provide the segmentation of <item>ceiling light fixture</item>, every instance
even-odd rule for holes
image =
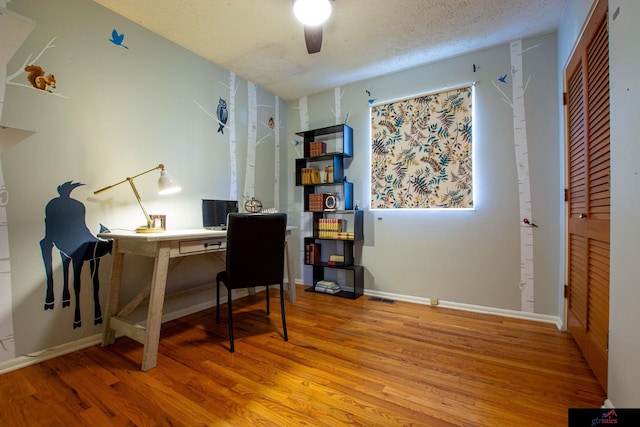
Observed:
[[[331,13],[331,5],[329,0],[295,0],[293,8],[296,18],[305,25],[310,26],[315,26],[323,24],[327,20]]]

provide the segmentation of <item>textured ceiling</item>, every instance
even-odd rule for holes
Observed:
[[[285,99],[290,100],[336,87],[523,38],[552,31],[557,27],[566,0],[334,0],[332,15],[324,26],[322,51],[309,56],[306,51],[302,25],[293,16],[291,0],[93,0],[98,3],[189,50]]]

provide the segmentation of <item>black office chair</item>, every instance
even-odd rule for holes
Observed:
[[[227,289],[228,303],[228,321],[230,344],[230,351],[234,353],[234,342],[232,312],[232,289],[249,288],[259,286],[266,286],[266,312],[269,316],[269,285],[279,284],[280,290],[280,299],[284,341],[288,341],[286,325],[284,301],[284,268],[285,238],[287,215],[283,213],[273,214],[262,214],[230,213],[228,217],[227,230],[226,270],[218,273],[216,277],[217,291],[216,322],[220,322],[220,283],[223,282]]]

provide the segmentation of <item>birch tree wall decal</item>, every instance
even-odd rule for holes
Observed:
[[[250,199],[255,196],[255,162],[257,142],[257,104],[256,87],[254,83],[247,81],[248,95],[248,125],[247,150],[245,172],[245,178],[243,195],[246,199]]]
[[[344,123],[341,118],[341,101],[343,94],[344,96],[344,92],[340,87],[336,87],[334,90],[334,96],[335,108],[331,110],[334,114],[335,118],[335,124],[340,124]]]
[[[309,130],[309,124],[308,103],[308,99],[306,96],[299,98],[299,103],[298,110],[299,108],[300,126],[300,130],[303,131]]]
[[[238,88],[235,81],[235,73],[230,72],[229,77],[228,84],[222,84],[229,89],[229,99],[227,103],[227,114],[228,114],[226,123],[223,123],[219,120],[217,112],[215,113],[209,111],[194,99],[194,103],[218,124],[222,128],[227,128],[229,137],[229,150],[230,172],[230,177],[229,200],[237,200],[237,167],[236,144],[235,119],[235,98]],[[219,105],[216,102],[216,107]]]
[[[11,270],[11,262],[9,248],[9,234],[7,216],[7,207],[9,199],[9,193],[5,186],[3,170],[0,161],[0,296],[0,316],[3,320],[0,324],[0,362],[15,358],[15,344],[14,339],[12,293]],[[27,84],[26,77],[24,84],[12,81],[25,72],[26,66],[39,60],[48,49],[55,47],[52,42],[57,38],[53,37],[34,59],[33,52],[29,54],[21,66],[17,68],[15,72],[9,74],[6,64],[0,64],[0,119],[2,116],[6,85],[13,85],[36,90],[31,84]],[[44,93],[64,97],[60,94],[42,91]]]
[[[243,197],[248,200],[255,196],[255,180],[256,158],[256,152],[257,146],[265,142],[270,135],[270,129],[268,123],[262,123],[267,130],[267,133],[257,140],[258,128],[257,112],[259,107],[265,107],[272,108],[272,106],[266,105],[257,105],[257,90],[256,85],[252,82],[248,81],[248,126],[247,149],[247,156],[245,172],[245,179]]]
[[[0,164],[0,268],[0,296],[0,316],[4,319],[0,323],[0,362],[15,358],[15,350],[12,308],[12,290],[10,260],[9,245],[9,234],[6,207],[8,203],[9,194],[5,187],[1,161]]]
[[[280,193],[279,189],[280,159],[280,120],[279,97],[275,95],[275,117],[273,125],[274,135],[274,196],[274,208],[279,212],[279,205]]]
[[[235,117],[235,99],[238,88],[236,82],[236,77],[235,73],[231,72],[229,74],[228,86],[229,90],[228,111],[229,146],[230,158],[230,181],[229,194],[230,200],[238,200],[237,167],[237,157],[236,150],[237,145],[236,140]]]
[[[534,312],[534,270],[533,247],[533,227],[521,222],[523,218],[532,218],[532,210],[528,155],[528,147],[524,95],[530,79],[523,85],[523,66],[522,57],[523,53],[540,45],[537,45],[525,50],[522,49],[522,40],[515,40],[510,43],[511,74],[512,86],[512,100],[501,90],[497,83],[491,81],[502,95],[505,102],[512,107],[513,113],[514,140],[517,168],[519,199],[520,246],[521,262],[520,281],[519,285],[521,293],[521,310],[525,312]]]
[[[298,106],[300,122],[300,130],[305,131],[309,130],[308,98],[305,96],[298,99]],[[304,210],[299,211],[300,217],[300,225],[301,231],[300,236],[309,235],[313,232],[312,217],[313,216],[305,214]],[[311,267],[304,265],[303,258],[304,254],[301,248],[298,255],[298,263],[303,266],[302,273],[304,283],[311,283],[312,281]],[[303,157],[304,149],[305,148],[301,147],[302,153],[298,153],[298,157]],[[294,143],[294,146],[297,152],[297,147]],[[301,244],[300,247],[303,248],[305,246]]]
[[[299,111],[300,125],[300,130],[304,131],[309,129],[309,122],[307,102],[307,97],[302,97],[298,99],[298,107],[293,107],[293,109],[297,109]],[[302,141],[298,139],[292,138],[290,140],[296,154],[297,158],[303,157],[302,145]]]

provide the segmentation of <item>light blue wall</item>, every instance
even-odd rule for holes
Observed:
[[[348,123],[354,130],[354,157],[345,175],[354,183],[355,199],[365,211],[369,206],[369,98],[382,102],[477,82],[475,120],[476,210],[468,212],[425,211],[421,212],[367,212],[365,219],[366,240],[362,253],[362,263],[365,267],[365,288],[370,290],[506,309],[520,310],[520,226],[517,173],[512,112],[493,82],[511,97],[511,80],[505,85],[497,83],[500,76],[511,73],[510,52],[508,44],[340,88],[342,120],[348,115]],[[556,34],[554,33],[523,40],[523,77],[530,80],[525,95],[533,218],[538,227],[534,231],[535,313],[557,316],[560,310],[558,300],[559,274],[562,257],[559,251],[560,163],[558,156],[558,103]],[[336,124],[334,89],[307,97],[310,129]],[[290,100],[288,122],[291,136],[302,128],[298,102]],[[303,190],[293,188],[290,211],[297,210],[303,229],[306,215],[299,213]],[[290,175],[294,174],[294,162],[290,161]]]
[[[55,264],[55,309],[44,311],[45,275],[39,242],[44,237],[44,210],[47,203],[57,196],[56,186],[70,180],[85,183],[70,195],[86,206],[86,224],[94,235],[101,223],[110,228],[133,228],[144,223],[144,217],[128,184],[94,197],[93,191],[163,163],[184,189],[179,195],[165,197],[156,196],[156,174],[137,178],[136,184],[149,212],[166,214],[168,228],[201,227],[200,204],[202,198],[227,198],[230,194],[230,149],[229,128],[222,134],[217,132],[218,125],[198,104],[214,115],[220,97],[229,101],[229,72],[113,13],[92,1],[80,0],[17,0],[7,5],[15,12],[36,21],[36,27],[7,66],[8,75],[21,68],[29,55],[37,56],[51,39],[55,41],[35,62],[57,78],[56,96],[29,87],[24,73],[6,87],[3,120],[36,130],[36,134],[1,154],[2,168],[9,195],[8,214],[14,328],[16,355],[26,354],[100,333],[102,325],[93,326],[93,310],[88,262],[83,269],[81,298],[82,328],[72,329],[74,297],[70,308],[61,308],[62,276],[58,251],[52,253]],[[286,103],[258,87],[257,94],[258,104],[270,106],[258,108],[258,139],[265,137],[257,149],[256,195],[266,207],[273,207],[275,170],[274,132],[261,124],[274,115],[276,101],[280,103],[282,135],[284,136]],[[237,76],[236,115],[237,195],[244,189],[248,126],[248,82]],[[199,268],[200,259],[189,259],[182,263],[170,278],[169,289],[175,290],[188,283],[211,283],[217,267]],[[150,279],[151,261],[139,258],[138,263],[126,263],[128,281],[124,284],[123,298],[131,297]],[[110,257],[105,257],[100,272],[103,307],[109,277]],[[109,42],[113,28],[125,34],[124,48]],[[282,141],[281,161],[286,164],[286,141]],[[281,185],[286,188],[286,174],[281,173]],[[287,205],[285,195],[279,205]]]

